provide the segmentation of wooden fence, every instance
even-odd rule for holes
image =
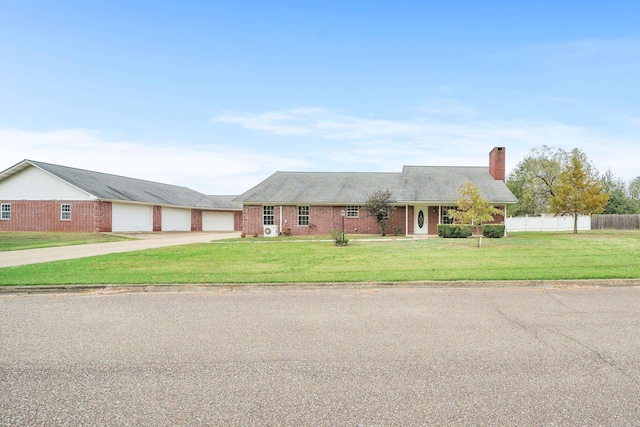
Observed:
[[[610,229],[629,230],[640,229],[640,214],[630,214],[626,215],[618,214],[600,214],[600,215],[591,215],[591,229]]]

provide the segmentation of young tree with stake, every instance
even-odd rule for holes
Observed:
[[[494,216],[502,212],[493,206],[489,200],[481,196],[479,188],[470,181],[466,181],[458,190],[461,195],[457,202],[457,209],[453,210],[449,210],[448,215],[454,219],[456,223],[467,224],[471,224],[475,227],[479,227],[478,240],[478,247],[482,247],[482,233],[481,224],[485,222],[489,222],[494,220]]]

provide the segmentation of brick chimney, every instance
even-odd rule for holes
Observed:
[[[494,147],[489,156],[489,172],[492,177],[497,180],[505,181],[505,147]]]

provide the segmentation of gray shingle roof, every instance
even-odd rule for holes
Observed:
[[[240,205],[229,203],[233,196],[209,196],[185,187],[97,172],[29,160],[24,161],[49,173],[86,192],[99,199],[146,203],[160,205],[166,205],[188,207],[199,207],[205,209],[241,210]]]
[[[455,203],[460,195],[457,190],[467,179],[479,186],[482,196],[496,203],[513,203],[517,201],[504,182],[494,180],[487,167],[452,167],[404,166],[402,173],[288,172],[276,172],[256,186],[236,198],[235,202],[247,204],[348,204],[363,204],[370,195],[376,191],[389,189],[392,193],[392,203],[422,202],[445,203]]]
[[[396,197],[399,193],[401,177],[400,173],[333,172],[276,172],[256,186],[235,199],[236,202],[249,203],[316,204],[349,203],[359,204],[364,202],[373,191],[389,189]]]
[[[454,202],[459,199],[460,194],[457,190],[467,179],[478,186],[483,197],[495,203],[514,203],[518,201],[503,181],[495,180],[489,173],[489,167],[457,167],[435,166],[404,166],[402,174],[404,179],[404,186],[402,194],[397,198],[401,201],[407,201],[414,202],[418,201],[431,202]]]
[[[243,209],[241,204],[234,203],[231,201],[237,197],[237,195],[208,195],[198,203],[198,207],[223,210],[236,210],[240,211]]]

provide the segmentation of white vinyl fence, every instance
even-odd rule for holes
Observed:
[[[507,232],[529,231],[572,231],[574,225],[572,216],[557,216],[559,217],[550,216],[530,217],[526,216],[524,217],[509,217],[505,219],[505,224]],[[591,216],[578,216],[578,231],[591,230]]]

